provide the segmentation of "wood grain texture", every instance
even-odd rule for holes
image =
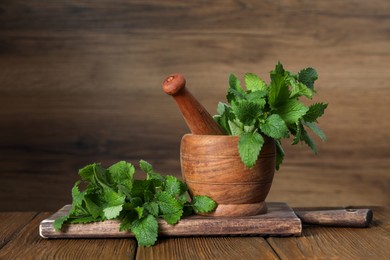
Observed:
[[[233,218],[221,217],[217,218],[200,216],[191,216],[183,219],[178,223],[174,225],[167,224],[165,220],[159,219],[159,236],[208,236],[239,235],[285,236],[300,235],[302,230],[301,221],[285,203],[270,203],[266,214],[248,217],[237,217]],[[99,222],[84,224],[79,224],[65,225],[60,233],[54,230],[53,223],[56,218],[66,215],[69,212],[71,205],[66,205],[53,215],[41,222],[39,226],[40,235],[44,238],[107,238],[112,237],[116,238],[131,237],[135,236],[130,232],[123,232],[119,231],[120,222],[116,220],[108,220],[103,222]]]
[[[310,65],[319,71],[316,101],[328,101],[329,106],[319,125],[329,137],[326,143],[318,141],[319,155],[315,158],[305,146],[289,147],[289,141],[285,142],[286,159],[280,171],[276,173],[269,197],[270,201],[285,201],[294,206],[390,205],[390,199],[390,153],[390,120],[385,116],[389,114],[390,76],[388,72],[390,52],[390,2],[385,0],[361,1],[356,0],[336,1],[234,1],[140,1],[120,0],[74,1],[2,0],[0,4],[0,157],[0,210],[19,210],[34,211],[55,210],[71,201],[70,191],[77,176],[77,170],[88,163],[101,162],[106,165],[125,159],[135,163],[140,159],[149,160],[160,172],[180,176],[179,147],[181,137],[188,131],[174,103],[161,90],[161,81],[172,72],[181,72],[191,84],[191,91],[211,114],[215,113],[217,103],[225,99],[228,74],[235,73],[241,80],[244,73],[253,72],[268,80],[268,73],[279,59],[292,72]]]
[[[304,226],[302,237],[297,237],[293,239],[282,239],[271,237],[266,239],[281,259],[305,259],[309,258],[326,259],[334,258],[347,259],[387,259],[390,254],[390,249],[388,246],[390,242],[390,228],[388,218],[389,210],[374,208],[374,220],[370,227],[365,229],[357,228],[318,227],[314,228],[309,226]]]
[[[276,148],[274,140],[270,138],[265,138],[264,144],[255,164],[250,169],[243,163],[238,151],[238,147],[239,137],[235,136],[219,135],[197,135],[189,134],[184,136],[181,141],[180,154],[181,166],[183,178],[189,189],[189,193],[193,196],[201,195],[211,197],[218,205],[216,210],[208,214],[212,216],[248,216],[266,213],[265,200],[271,187],[275,169]]]
[[[204,107],[190,92],[186,86],[186,82],[184,77],[180,74],[175,73],[171,75],[166,78],[162,85],[162,87],[165,93],[171,95],[175,101],[188,127],[192,134],[201,135],[226,135],[225,131],[219,125],[212,117],[209,113]]]
[[[19,212],[15,213],[7,212],[0,212],[0,249],[5,245],[12,239],[13,239],[16,234],[38,214],[34,212]]]
[[[181,259],[185,260],[190,259],[223,259],[227,260],[232,259],[278,259],[277,255],[263,238],[255,237],[244,237],[240,238],[234,237],[191,237],[189,238],[169,238],[161,239],[157,245],[149,248],[143,247],[138,247],[136,259],[139,260],[143,259],[147,260],[162,259],[168,259],[177,260]]]
[[[19,232],[18,232],[16,236],[0,250],[0,259],[17,259],[24,258],[47,259],[59,258],[62,259],[83,259],[87,258],[102,259],[131,259],[135,257],[136,243],[134,239],[98,239],[68,240],[47,240],[40,237],[38,230],[39,222],[51,215],[48,213],[42,213],[34,219]]]
[[[388,247],[390,235],[390,212],[388,208],[364,206],[358,208],[372,208],[374,212],[374,220],[369,228],[344,228],[304,227],[303,237],[287,237],[283,238],[269,237],[265,239],[260,237],[196,237],[174,238],[160,238],[155,247],[136,247],[134,239],[63,239],[47,240],[39,238],[38,227],[40,221],[48,217],[51,213],[41,213],[21,229],[18,225],[13,225],[8,221],[10,233],[14,234],[6,245],[0,249],[0,259],[34,258],[45,259],[76,259],[94,258],[105,259],[109,258],[122,259],[218,259],[305,259],[309,258],[322,259],[387,259],[390,253]],[[30,213],[5,213],[8,220],[10,215],[14,222],[20,222]],[[296,208],[296,210],[320,210],[320,208]]]
[[[332,226],[355,227],[368,227],[371,222],[373,217],[373,213],[371,209],[341,209],[337,210],[328,210],[306,211],[295,211],[295,214],[301,219],[302,223],[306,224],[315,225]]]

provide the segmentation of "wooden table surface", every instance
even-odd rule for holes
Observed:
[[[38,227],[40,222],[52,213],[22,212],[6,212],[0,213],[0,259],[17,259],[29,257],[33,259],[161,259],[256,259],[302,259],[306,258],[329,259],[390,259],[390,212],[383,208],[373,207],[374,218],[370,228],[344,228],[304,226],[302,237],[209,237],[159,238],[158,243],[152,247],[138,247],[134,239],[44,239],[39,236]]]

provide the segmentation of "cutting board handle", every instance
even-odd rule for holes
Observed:
[[[371,209],[339,209],[335,210],[322,210],[314,211],[296,210],[295,213],[301,220],[303,224],[319,225],[330,226],[355,227],[368,227],[373,217],[373,213]]]

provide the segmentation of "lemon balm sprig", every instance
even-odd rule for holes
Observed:
[[[317,148],[314,142],[308,133],[308,129],[325,141],[326,137],[322,130],[318,127],[318,118],[322,116],[328,105],[327,103],[315,103],[309,106],[304,105],[300,100],[301,96],[311,100],[315,93],[314,84],[318,77],[316,70],[312,68],[306,68],[299,71],[299,73],[295,74],[284,69],[282,64],[279,61],[274,70],[270,72],[270,83],[268,84],[253,73],[245,73],[245,82],[246,90],[242,87],[240,82],[234,74],[229,75],[229,85],[227,95],[227,103],[220,102],[217,107],[218,114],[213,117],[225,131],[230,135],[239,136],[238,149],[241,158],[245,165],[250,168],[255,165],[264,142],[264,136],[267,136],[275,140],[277,150],[276,163],[276,169],[279,169],[285,155],[281,142],[282,138],[288,138],[292,136],[294,145],[303,142],[309,146],[316,155]]]

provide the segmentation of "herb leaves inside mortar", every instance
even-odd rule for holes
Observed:
[[[302,141],[308,145],[317,154],[317,149],[315,144],[308,134],[307,129],[309,129],[325,141],[326,137],[317,124],[317,119],[322,116],[328,104],[324,103],[315,103],[309,106],[304,105],[299,99],[302,97],[312,99],[314,92],[314,83],[318,76],[316,70],[312,68],[307,68],[303,69],[297,74],[285,70],[280,62],[270,74],[271,82],[267,84],[255,74],[249,73],[245,74],[245,80],[246,90],[243,89],[240,82],[235,75],[231,74],[229,78],[229,86],[227,96],[227,104],[220,102],[217,108],[218,115],[213,117],[229,135],[239,136],[238,148],[241,159],[246,166],[250,168],[255,165],[264,142],[264,135],[269,137],[275,139],[277,155],[276,158],[276,169],[279,169],[284,157],[284,152],[281,143],[281,138],[289,138],[291,134],[293,138],[292,144],[296,144]]]

